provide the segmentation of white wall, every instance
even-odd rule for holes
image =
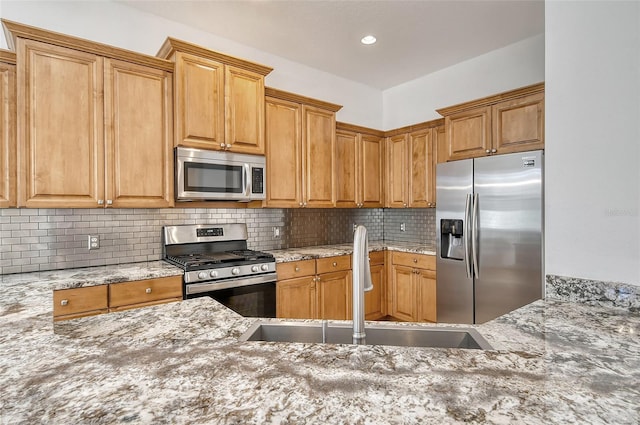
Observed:
[[[228,54],[273,67],[274,71],[266,77],[266,85],[288,91],[342,105],[342,110],[337,113],[337,120],[378,129],[382,127],[382,92],[374,88],[321,71],[187,26],[110,1],[14,1],[0,0],[0,17],[11,20],[151,55],[155,55],[168,35]],[[3,33],[0,47],[7,48]]]
[[[474,58],[383,91],[383,127],[388,130],[442,117],[434,110],[528,85],[544,81],[544,34],[536,36]]]
[[[640,2],[578,2],[546,1],[546,273],[551,274],[627,283],[640,286]]]

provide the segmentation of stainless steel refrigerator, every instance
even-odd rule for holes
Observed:
[[[449,323],[483,323],[541,298],[543,294],[543,166],[544,156],[542,151],[532,151],[437,164],[436,190],[437,254],[437,321]]]

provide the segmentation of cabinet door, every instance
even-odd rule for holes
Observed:
[[[430,207],[431,174],[433,157],[431,134],[431,129],[426,129],[409,134],[409,152],[410,150],[409,175],[409,206],[414,208],[417,207]]]
[[[408,184],[407,178],[408,170],[408,136],[405,134],[388,138],[388,182],[386,196],[388,207],[402,208],[408,206],[407,192]]]
[[[178,52],[175,57],[175,94],[176,98],[175,113],[176,134],[175,145],[207,149],[221,149],[220,143],[224,143],[224,65],[218,62],[192,55]]]
[[[418,321],[436,322],[437,318],[436,313],[436,274],[434,271],[424,270],[419,270],[419,273],[416,274],[418,294]]]
[[[384,306],[385,304],[385,299],[383,295],[386,293],[386,271],[384,265],[372,265],[370,268],[373,287],[373,290],[365,292],[365,318],[368,320],[378,320],[386,315]]]
[[[438,127],[433,130],[433,135],[435,140],[434,144],[436,151],[437,163],[443,163],[447,161],[447,144],[445,126],[443,125]]]
[[[357,194],[359,175],[358,177],[357,161],[359,134],[350,131],[338,130],[336,134],[336,206],[353,208],[358,206],[359,199]]]
[[[351,271],[340,271],[342,272],[329,273],[318,275],[317,287],[318,289],[318,318],[323,319],[327,319],[344,320],[351,319],[351,293],[352,275]]]
[[[384,198],[383,189],[383,177],[384,139],[374,136],[363,134],[361,136],[360,160],[358,164],[359,174],[361,181],[360,187],[361,193],[359,201],[363,207],[378,208],[383,207]]]
[[[225,73],[225,142],[231,145],[230,151],[242,153],[265,154],[264,133],[264,123],[265,119],[264,104],[264,77],[256,73],[227,65]]]
[[[492,108],[493,130],[493,148],[500,154],[540,149],[544,149],[544,92],[496,104]]]
[[[12,206],[16,205],[15,193],[16,175],[16,157],[15,132],[16,128],[15,89],[15,65],[0,62],[0,208]]]
[[[107,205],[111,202],[114,207],[133,207],[156,208],[173,206],[173,138],[172,78],[170,73],[143,66],[117,60],[105,59],[105,93],[104,97],[106,120],[105,132],[107,153],[106,176]]]
[[[445,117],[445,123],[447,135],[447,160],[457,160],[485,156],[491,148],[491,111],[490,107],[483,107],[465,111]]]
[[[302,185],[303,181],[301,143],[301,108],[299,104],[273,98],[266,98],[266,162],[267,206],[284,208],[299,207],[302,202]]]
[[[34,208],[65,207],[87,208],[99,207],[98,200],[104,200],[104,133],[102,96],[103,92],[103,59],[95,55],[29,40],[17,39],[17,98],[18,144],[19,154],[18,205]]]
[[[278,281],[276,285],[276,317],[284,318],[313,319],[317,317],[316,310],[316,289],[315,276],[304,277]]]
[[[414,269],[405,266],[393,265],[391,288],[390,294],[391,298],[391,316],[398,319],[406,321],[416,321],[416,302],[415,277]]]
[[[303,177],[305,206],[310,208],[319,207],[335,207],[334,169],[335,165],[335,113],[318,108],[303,105],[303,161],[304,179]]]

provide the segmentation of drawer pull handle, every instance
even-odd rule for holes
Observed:
[[[60,305],[62,306],[66,306],[68,305],[68,301],[67,299],[63,299],[62,301],[61,299]]]
[[[300,270],[300,268],[299,267],[295,267],[295,272],[299,272]]]
[[[152,288],[146,288],[145,291],[146,294],[150,294],[152,292]]]
[[[334,268],[335,267],[337,266],[337,262],[333,262],[332,264]]]

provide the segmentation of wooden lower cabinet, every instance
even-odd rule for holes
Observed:
[[[181,300],[182,298],[182,280],[181,276],[168,277],[112,284],[109,285],[109,311],[118,311]]]
[[[59,290],[53,292],[53,311],[54,321],[59,321],[130,309],[182,300],[182,275],[169,277],[109,284],[78,288]]]
[[[276,317],[281,318],[285,318],[308,319],[317,317],[316,308],[316,287],[315,276],[307,276],[303,277],[278,281],[276,285]]]
[[[318,319],[347,320],[352,318],[352,299],[351,295],[352,291],[352,272],[349,270],[339,272],[320,274],[317,278],[317,291]]]
[[[435,260],[434,256],[407,253],[393,253],[390,277],[389,295],[390,316],[396,320],[406,321],[436,322],[436,283]]]
[[[97,286],[85,287],[60,290],[53,291],[53,311],[54,321],[59,321],[100,314],[108,312],[108,285],[101,285]]]

